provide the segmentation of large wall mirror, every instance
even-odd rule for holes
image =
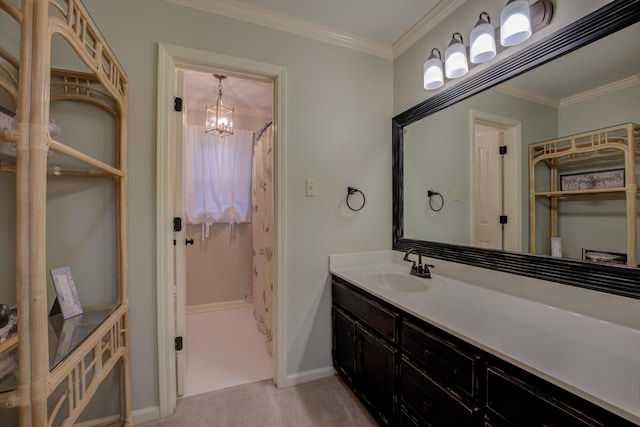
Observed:
[[[640,271],[635,260],[618,266],[619,259],[601,259],[637,251],[638,214],[632,211],[629,225],[629,211],[625,193],[570,196],[559,198],[557,225],[552,226],[551,198],[543,197],[530,201],[529,146],[540,142],[626,123],[640,123],[640,38],[640,1],[613,1],[606,6],[544,39],[441,92],[393,118],[393,247],[399,251],[417,247],[428,256],[636,298],[640,298]],[[586,173],[625,169],[622,156],[604,159],[600,156],[563,170],[565,174],[583,177]],[[486,237],[484,215],[506,218],[507,225],[497,226],[498,234]],[[536,187],[548,185],[551,174],[537,170],[532,174]],[[484,154],[499,150],[500,146],[506,147],[507,154],[486,160]],[[552,227],[559,228],[561,239],[552,241]],[[637,211],[638,192],[629,201]],[[633,178],[637,184],[640,167],[636,164]],[[535,206],[530,225],[530,204]],[[627,251],[630,238],[634,251]],[[596,261],[585,261],[586,253]]]

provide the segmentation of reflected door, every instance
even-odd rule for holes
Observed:
[[[480,247],[496,249],[503,249],[503,228],[499,220],[503,210],[503,171],[501,157],[499,151],[503,130],[485,125],[475,124],[475,130],[474,180],[475,228],[475,245]]]

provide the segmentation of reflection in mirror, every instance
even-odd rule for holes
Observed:
[[[404,238],[546,255],[552,255],[551,242],[553,236],[551,197],[536,197],[536,213],[532,231],[536,250],[530,249],[529,202],[529,145],[557,138],[629,122],[640,123],[640,55],[630,55],[628,47],[637,46],[640,39],[640,23],[626,28],[413,123],[403,128]],[[574,196],[563,195],[558,202],[558,235],[561,239],[560,255],[566,258],[583,259],[583,249],[611,253],[628,253],[627,241],[636,237],[629,236],[625,192]],[[559,170],[559,175],[624,168],[624,155],[613,158],[593,158]],[[550,177],[549,168],[540,162],[535,174],[536,188],[548,188]],[[444,198],[444,208],[437,212],[429,207],[428,191],[438,191]],[[500,146],[506,146],[506,154],[500,155]],[[636,165],[635,180],[640,171]],[[637,196],[631,202],[637,206]]]

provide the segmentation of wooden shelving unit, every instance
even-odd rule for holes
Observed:
[[[15,274],[18,315],[18,344],[0,356],[16,360],[16,374],[0,380],[0,409],[17,408],[20,427],[72,426],[104,379],[114,371],[119,383],[119,418],[112,425],[131,426],[131,404],[128,283],[127,158],[128,78],[80,0],[0,0],[0,26],[19,29],[19,34],[0,38],[0,90],[13,104],[17,119],[15,129],[0,130],[0,141],[15,144],[16,154],[14,159],[3,157],[0,162],[0,172],[14,175],[16,192],[16,269]],[[74,328],[73,321],[49,318],[47,255],[47,185],[59,177],[82,180],[108,180],[113,182],[115,241],[115,303],[103,306],[85,307],[78,337],[65,351],[56,350],[56,336],[62,328]],[[49,130],[51,104],[62,101],[102,110],[113,124],[113,162],[104,161],[51,137]],[[66,43],[83,70],[52,68],[53,37]],[[68,161],[66,166],[53,167],[48,160],[50,151]],[[84,206],[69,206],[70,210],[81,211]]]
[[[559,199],[577,196],[617,195],[625,199],[626,205],[627,265],[637,267],[637,199],[638,191],[636,173],[636,158],[640,153],[640,125],[628,123],[534,144],[529,145],[529,177],[530,181],[529,204],[529,252],[534,254],[536,249],[536,198],[546,197],[550,199],[551,237],[559,237],[558,221],[559,217]],[[609,161],[617,159],[624,168],[624,184],[613,188],[560,189],[560,171],[565,167],[587,166],[603,160]],[[549,179],[549,191],[536,190],[536,166],[542,163],[548,167]]]

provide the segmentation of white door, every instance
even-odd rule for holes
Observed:
[[[182,340],[182,350],[176,350],[176,380],[177,396],[182,396],[184,392],[186,357],[186,344],[184,340],[186,336],[185,324],[186,290],[186,253],[185,246],[186,242],[185,231],[186,223],[183,211],[182,170],[184,123],[186,116],[184,112],[185,106],[183,101],[181,111],[174,113],[175,127],[172,166],[174,179],[172,192],[173,198],[174,218],[180,218],[180,232],[174,226],[174,297],[175,319],[175,337]],[[176,84],[175,91],[176,97],[184,101],[184,72],[176,69]]]
[[[474,184],[475,226],[476,246],[495,249],[503,249],[503,227],[500,223],[499,219],[503,212],[503,172],[501,156],[499,150],[502,139],[502,130],[494,127],[476,124],[474,128],[475,139],[474,168]]]

